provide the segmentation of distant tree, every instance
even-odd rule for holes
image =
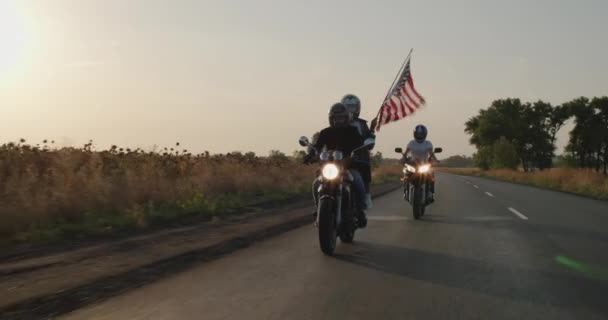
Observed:
[[[297,163],[302,163],[306,155],[306,151],[302,150],[295,150],[294,152],[293,150],[292,157],[293,161]]]
[[[584,97],[580,97],[564,104],[565,107],[569,109],[570,113],[574,116],[574,121],[575,125],[573,129],[570,133],[570,139],[568,145],[566,146],[566,150],[573,158],[577,159],[579,167],[588,167],[591,150],[591,145],[595,143],[594,141],[593,126],[594,128],[593,117],[594,113],[592,109],[589,105],[589,99]]]
[[[535,167],[540,169],[551,168],[555,149],[554,141],[555,135],[565,120],[555,116],[556,112],[562,109],[555,108],[550,104],[539,100],[532,104],[528,104],[522,116],[523,123],[528,125],[524,130],[524,136],[520,143],[524,145],[519,147],[520,158],[522,159],[522,165],[526,171]]]
[[[475,164],[474,160],[472,157],[468,157],[464,155],[455,155],[441,160],[440,166],[444,167],[463,168],[469,167],[473,167]]]
[[[551,167],[555,149],[554,145],[557,132],[563,125],[567,118],[567,110],[561,107],[555,108],[551,104],[540,101],[533,103],[523,103],[518,99],[503,99],[494,101],[487,109],[480,110],[479,114],[469,119],[465,124],[465,132],[470,135],[470,143],[476,146],[478,150],[474,158],[477,164],[484,169],[492,166],[494,145],[499,139],[503,138],[515,147],[515,154],[525,171],[536,167],[542,169]]]
[[[383,158],[382,161],[382,165],[397,165],[401,166],[401,159],[393,158]]]
[[[502,136],[510,140],[523,140],[523,132],[528,125],[523,122],[522,115],[527,107],[518,99],[505,99],[503,100],[495,100],[489,108],[481,110],[478,115],[470,119],[465,124],[465,132],[471,135],[470,142],[476,146],[487,146],[491,145]]]
[[[371,158],[371,164],[373,168],[377,168],[379,166],[383,163],[383,156],[381,152],[377,151]]]
[[[288,162],[289,160],[289,158],[282,152],[278,150],[271,150],[269,153],[268,159],[274,163],[278,164],[282,164]]]
[[[564,105],[574,117],[575,126],[570,133],[570,139],[566,149],[567,155],[575,159],[579,167],[588,168],[592,168],[599,172],[601,170],[606,176],[608,161],[608,97],[593,98],[592,101],[585,97],[581,97],[564,104]]]
[[[601,129],[599,133],[601,137],[601,146],[600,153],[602,154],[603,170],[604,175],[608,175],[608,97],[605,96],[600,98],[594,98],[592,101],[592,105],[596,108],[598,117],[601,123],[600,127]]]
[[[549,120],[548,126],[548,131],[551,137],[551,144],[555,144],[556,140],[556,136],[559,131],[563,126],[568,119],[571,118],[571,114],[568,108],[562,105],[563,106],[558,106],[554,107],[550,115]]]

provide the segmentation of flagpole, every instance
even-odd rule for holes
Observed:
[[[386,95],[384,100],[382,102],[383,105],[388,98],[394,87],[395,83],[399,77],[408,60],[409,60],[411,55],[413,51],[413,47],[411,49],[407,56],[403,62],[402,65],[398,71]],[[377,119],[380,115],[381,110],[382,112],[382,106],[381,104],[381,106],[375,118],[373,119]],[[375,127],[370,130],[375,131]]]

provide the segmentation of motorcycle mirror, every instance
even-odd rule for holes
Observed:
[[[440,147],[438,147],[434,149],[434,153],[440,153],[444,150]]]
[[[393,150],[397,153],[403,154],[401,153],[403,153],[403,149],[401,148],[396,148]]]
[[[302,135],[299,139],[299,144],[303,147],[309,146],[310,144],[310,143],[307,137],[303,136]]]

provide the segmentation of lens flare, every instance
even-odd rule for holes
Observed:
[[[597,266],[591,265],[560,255],[555,257],[555,261],[560,264],[566,266],[587,276],[590,278],[597,280],[608,281],[608,269]]]

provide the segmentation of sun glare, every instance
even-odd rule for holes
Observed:
[[[2,78],[19,65],[25,54],[26,41],[27,35],[24,18],[15,5],[8,2],[0,1],[0,79]]]

